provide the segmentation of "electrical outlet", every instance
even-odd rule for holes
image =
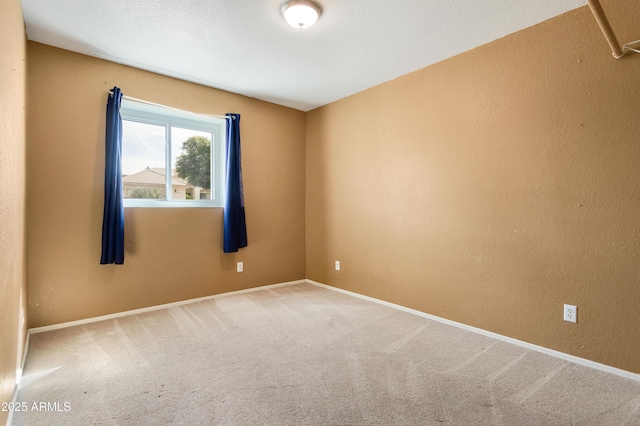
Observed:
[[[577,323],[577,307],[572,305],[564,304],[564,321],[572,322],[573,323]]]
[[[237,262],[237,272],[243,272],[243,262]]]
[[[340,271],[340,261],[336,260],[335,263],[335,269],[336,271]]]

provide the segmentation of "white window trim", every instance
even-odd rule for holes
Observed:
[[[222,207],[224,203],[224,139],[226,131],[226,119],[186,111],[154,104],[150,104],[123,99],[121,106],[120,113],[123,120],[163,126],[165,127],[165,168],[171,171],[171,136],[170,127],[178,127],[207,132],[212,134],[211,170],[211,200],[132,199],[128,198],[123,199],[124,208],[203,208]],[[171,173],[165,173],[166,179],[166,193],[171,195]]]

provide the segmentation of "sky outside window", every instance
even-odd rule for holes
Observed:
[[[146,169],[147,167],[152,168],[165,168],[165,127],[151,124],[137,122],[133,121],[123,120],[123,148],[122,163],[123,175],[131,175]],[[212,133],[175,127],[171,127],[171,153],[172,157],[171,164],[175,170],[176,159],[182,152],[182,143],[192,136],[202,136],[212,140]]]
[[[131,175],[149,168],[165,168],[165,126],[155,125],[125,120],[123,120],[122,163],[122,171],[123,175]]]

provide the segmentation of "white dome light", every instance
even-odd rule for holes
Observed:
[[[290,0],[282,4],[281,11],[286,21],[293,27],[301,29],[305,29],[313,25],[319,17],[321,13],[321,9],[319,5],[310,0]]]

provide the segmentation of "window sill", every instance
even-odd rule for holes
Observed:
[[[220,208],[224,207],[213,201],[201,201],[197,200],[181,201],[154,200],[138,199],[124,199],[124,208]]]

